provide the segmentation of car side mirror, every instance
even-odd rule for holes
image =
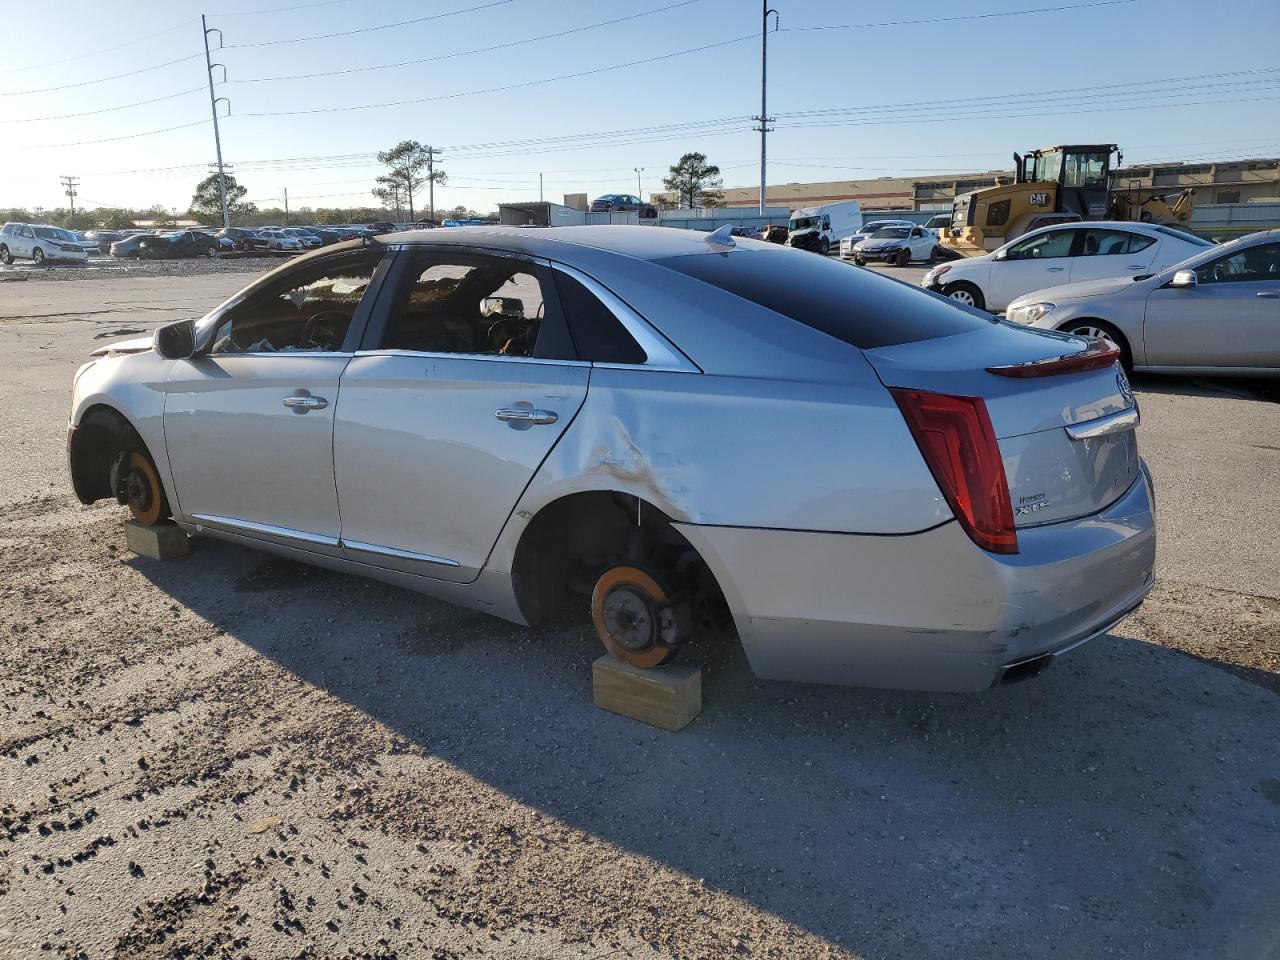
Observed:
[[[999,250],[993,255],[993,260],[998,261],[1003,261],[1008,259],[1008,250]]]
[[[1180,270],[1175,273],[1169,285],[1174,288],[1195,288],[1198,284],[1198,277],[1194,270],[1186,269],[1188,270]]]
[[[164,358],[174,360],[186,359],[192,356],[195,350],[194,321],[187,319],[164,324],[155,330],[153,344],[156,351]]]

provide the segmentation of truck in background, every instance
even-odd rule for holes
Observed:
[[[849,200],[793,210],[789,218],[787,244],[798,249],[810,250],[826,255],[832,248],[838,248],[840,241],[856,232],[864,223],[859,201]]]

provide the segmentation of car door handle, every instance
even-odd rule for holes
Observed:
[[[1063,272],[1064,267],[1048,267],[1046,272]]]
[[[510,407],[506,408],[499,408],[495,413],[495,417],[499,420],[515,424],[545,425],[555,423],[558,419],[557,413],[550,410],[527,407]]]
[[[1131,270],[1140,270],[1144,268],[1145,264],[1130,264],[1132,265],[1127,265],[1126,269]]]
[[[295,396],[287,396],[281,400],[282,404],[300,413],[315,409],[324,409],[329,405],[326,398],[314,396]]]
[[[1135,429],[1140,423],[1139,409],[1135,405],[1119,412],[1081,423],[1066,426],[1065,430],[1072,440],[1088,440]]]
[[[1257,297],[1261,298],[1276,299],[1280,299],[1280,291],[1260,291],[1256,293]]]

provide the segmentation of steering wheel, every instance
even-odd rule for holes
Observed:
[[[539,323],[523,317],[500,316],[487,328],[486,337],[489,344],[499,353],[504,355],[525,356],[531,355]]]
[[[351,320],[345,312],[334,310],[320,311],[310,317],[304,326],[299,343],[300,347],[313,346],[320,347],[325,350],[331,350],[340,344],[339,332]],[[317,339],[317,333],[323,334],[325,339]]]

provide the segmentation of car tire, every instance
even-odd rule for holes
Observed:
[[[974,285],[966,281],[958,281],[945,287],[942,291],[943,295],[960,303],[980,309],[985,309],[985,299],[981,291]]]
[[[932,265],[937,262],[941,254],[940,248],[938,246],[934,246],[931,251],[927,262]]]
[[[32,257],[33,263],[38,266],[43,265],[46,259],[42,248],[38,247],[33,248]]]
[[[121,481],[132,518],[138,523],[150,526],[161,522],[172,514],[154,463],[145,451],[133,450],[125,456]]]
[[[1121,355],[1121,364],[1124,370],[1131,371],[1133,363],[1131,350],[1126,337],[1114,326],[1104,321],[1092,318],[1086,318],[1066,323],[1057,329],[1078,336],[1086,336],[1111,342],[1119,348]]]
[[[14,259],[7,246],[8,245],[0,245],[0,263],[7,265],[11,265],[14,261]]]
[[[861,267],[865,267],[867,261],[863,257],[855,255],[854,257],[854,261],[856,265]]]
[[[218,248],[213,246],[206,247],[206,255],[211,258],[216,257],[218,252]]]
[[[828,239],[824,237],[820,239],[818,251],[822,256],[826,256],[829,254],[830,246]]]
[[[905,267],[909,266],[911,260],[910,249],[904,248],[895,256],[895,264],[899,267]]]

